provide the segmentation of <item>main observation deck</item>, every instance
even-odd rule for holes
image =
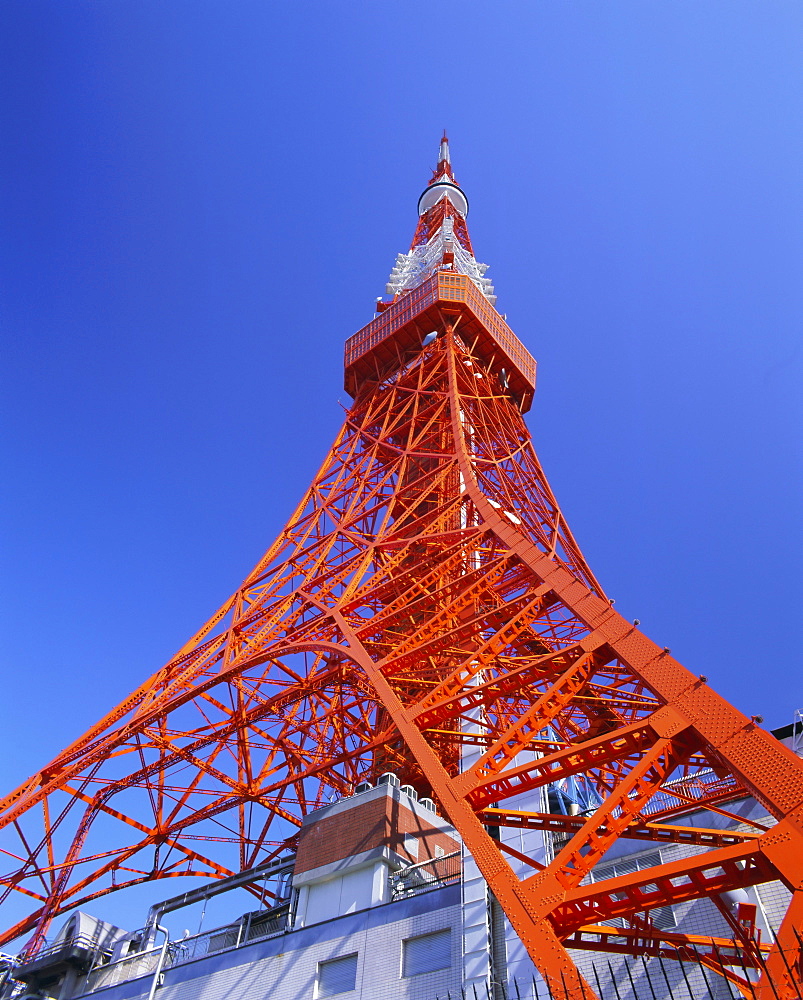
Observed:
[[[345,389],[354,398],[364,382],[374,382],[389,375],[395,366],[404,363],[421,348],[423,338],[435,329],[442,331],[444,319],[453,324],[459,316],[458,334],[476,356],[498,375],[504,369],[510,391],[524,413],[530,408],[536,381],[536,362],[507,324],[468,276],[446,271],[440,271],[393,303],[379,316],[348,339],[345,345]]]

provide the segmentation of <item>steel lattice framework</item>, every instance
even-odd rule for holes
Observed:
[[[733,939],[704,939],[658,930],[649,915],[659,907],[780,879],[793,895],[778,941],[788,955],[796,952],[803,913],[803,769],[797,758],[617,613],[592,574],[567,527],[533,449],[523,415],[532,393],[535,364],[493,307],[482,278],[455,270],[449,239],[473,256],[445,145],[432,184],[441,183],[447,194],[424,210],[410,254],[440,238],[444,246],[437,265],[382,306],[380,316],[347,344],[347,385],[356,399],[336,440],[305,496],[276,541],[233,596],[174,658],[82,737],[0,803],[4,866],[0,888],[13,920],[0,943],[28,934],[33,953],[54,916],[105,893],[153,879],[193,875],[217,878],[265,862],[290,844],[304,816],[333,795],[349,795],[356,783],[390,770],[435,800],[449,817],[545,979],[579,998],[597,995],[577,970],[566,948],[629,951],[702,961],[745,993],[788,1000],[801,992],[800,967],[765,945],[721,903]],[[621,837],[693,845],[699,853],[680,861],[589,885],[588,873]],[[510,798],[571,778],[584,782],[599,804],[590,815],[568,816],[504,806]],[[728,803],[749,792],[778,822],[740,832],[684,825],[690,809],[729,815]],[[548,865],[511,850],[488,832],[499,825],[560,832],[565,844]],[[767,969],[755,994],[747,982],[749,969]],[[510,865],[511,854],[531,872],[521,879]]]

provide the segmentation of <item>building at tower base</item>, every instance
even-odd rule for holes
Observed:
[[[63,1000],[287,1000],[333,996],[346,1000],[514,1000],[543,1000],[551,995],[451,825],[435,812],[432,801],[419,801],[412,787],[401,789],[395,776],[387,774],[373,788],[368,782],[353,794],[310,813],[300,832],[296,854],[262,871],[215,883],[153,906],[143,928],[131,933],[76,911],[33,961],[20,964],[7,957],[0,1000],[29,998]],[[645,943],[641,958],[618,954],[616,937],[609,935],[596,950],[575,951],[572,956],[603,1000],[672,1000],[677,997],[733,999],[742,995],[702,961],[679,962]],[[723,899],[697,900],[653,915],[653,922],[671,938],[673,932],[699,937],[703,956],[706,942],[730,934],[726,912],[741,920],[759,940],[773,940],[788,905],[789,891],[778,881],[732,894]],[[238,894],[246,901],[245,887],[258,885],[271,904],[242,914],[237,920],[192,936],[159,939],[155,926],[166,914],[215,895]],[[699,829],[701,843],[656,845],[633,840],[618,844],[591,878],[600,879],[703,854],[710,815],[691,808],[682,825]],[[774,821],[751,796],[727,802],[727,811],[742,822],[723,816],[717,831],[747,831]],[[579,817],[579,805],[558,789],[550,789],[552,800]],[[543,835],[544,852],[559,852],[566,834]],[[774,732],[781,741],[793,747],[796,733],[792,726]],[[507,845],[516,850],[516,839],[502,829]],[[629,928],[620,920],[624,944]]]

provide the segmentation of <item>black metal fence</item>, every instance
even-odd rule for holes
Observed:
[[[539,978],[512,977],[506,982],[489,982],[438,995],[433,1000],[718,1000],[786,1000],[803,998],[803,955],[801,950],[781,952],[781,958],[785,971],[782,982],[769,974],[766,968],[732,968],[732,973],[740,980],[738,984],[702,962],[669,960],[661,956],[610,959],[600,956],[582,961],[581,969],[590,990],[565,983],[547,983]],[[762,990],[758,990],[759,981],[765,973]]]

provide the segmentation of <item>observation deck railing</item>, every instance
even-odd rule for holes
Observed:
[[[353,396],[361,378],[372,373],[374,359],[390,359],[394,353],[394,345],[407,350],[420,344],[420,330],[416,329],[414,321],[420,317],[422,322],[434,318],[423,315],[435,305],[447,306],[460,303],[467,307],[467,316],[458,332],[477,346],[477,350],[489,360],[495,357],[497,366],[506,369],[511,385],[521,395],[532,396],[536,377],[536,362],[510,327],[468,276],[448,271],[439,271],[388,306],[382,313],[346,341],[344,352],[347,389]]]

